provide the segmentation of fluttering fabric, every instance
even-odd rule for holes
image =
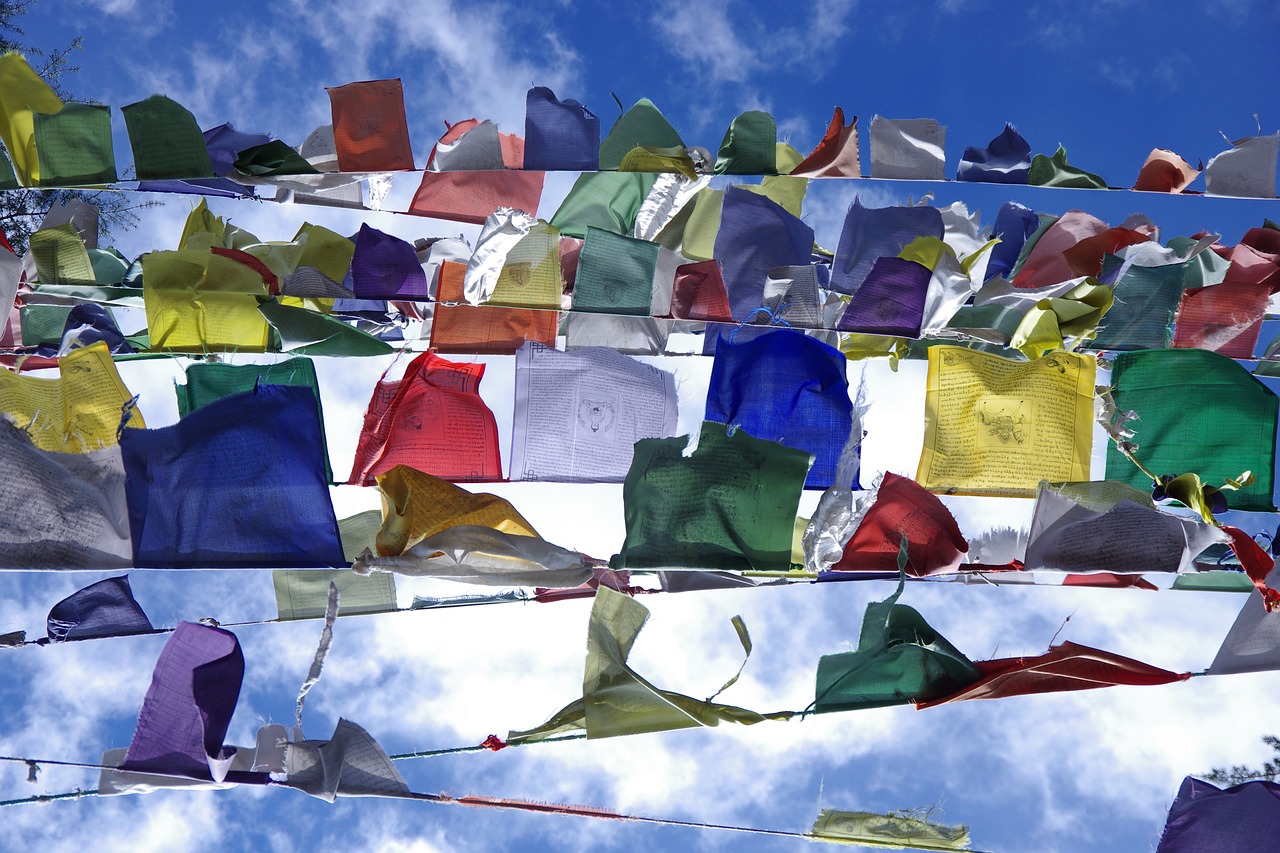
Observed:
[[[897,258],[905,246],[919,237],[926,236],[943,239],[944,227],[940,211],[930,206],[872,208],[864,207],[859,196],[855,198],[845,219],[831,272],[830,288],[840,293],[855,294],[880,258]]]
[[[1189,288],[1183,291],[1177,314],[1172,345],[1178,348],[1195,348],[1215,352],[1233,359],[1251,359],[1261,331],[1271,288],[1267,283],[1255,284],[1229,284],[1225,282],[1211,287]]]
[[[719,261],[710,260],[679,266],[674,281],[671,306],[671,317],[678,319],[727,322],[732,320],[732,314],[723,280]]]
[[[939,824],[907,814],[839,811],[832,809],[822,809],[808,835],[814,839],[829,842],[865,846],[942,851],[966,851],[971,849],[968,826],[954,826]]]
[[[831,347],[798,331],[775,331],[742,343],[734,343],[722,338],[718,341],[706,401],[705,419],[740,429],[753,437],[775,442],[809,453],[815,460],[806,477],[805,488],[822,490],[834,484],[839,456],[852,426],[852,409],[844,354]]]
[[[1034,211],[1015,202],[1006,202],[999,209],[992,230],[992,236],[1000,239],[1000,243],[993,247],[985,275],[988,280],[997,276],[1009,277],[1026,241],[1040,228],[1040,218]]]
[[[956,181],[977,181],[991,183],[1026,184],[1031,162],[1031,147],[1011,123],[1007,123],[1002,132],[990,142],[986,148],[969,147],[964,150],[957,170]]]
[[[649,317],[653,298],[654,282],[660,247],[653,243],[615,234],[595,227],[588,227],[579,260],[573,292],[573,310]]]
[[[871,124],[871,176],[878,179],[945,180],[945,146],[946,128],[932,118],[891,120],[875,115]]]
[[[176,179],[211,178],[215,176],[205,138],[192,114],[178,103],[162,95],[154,95],[144,100],[121,108],[132,148],[136,178],[140,181],[160,181]]]
[[[537,213],[545,178],[543,171],[523,171],[524,141],[513,134],[497,134],[504,168],[485,171],[432,171],[439,147],[452,145],[481,123],[471,119],[453,124],[439,140],[428,161],[428,167],[409,207],[409,213],[480,225],[498,209],[505,207],[523,211],[531,215]]]
[[[1256,780],[1222,790],[1210,783],[1188,776],[1183,781],[1169,813],[1155,853],[1251,853],[1268,849],[1280,831],[1280,784],[1268,781]]]
[[[223,255],[205,250],[179,250],[147,253],[142,262],[144,273],[144,294],[151,348],[200,353],[210,350],[265,351],[268,325],[258,310],[258,298],[269,295],[263,277],[251,267]]]
[[[40,167],[40,187],[62,187],[116,182],[117,178],[111,135],[110,108],[103,105],[66,103],[59,112],[50,114],[38,112],[33,114],[33,126]]]
[[[838,330],[900,337],[919,338],[924,320],[923,316],[932,273],[928,267],[916,262],[896,257],[879,257],[874,263],[841,316],[838,326]]]
[[[127,430],[121,437],[135,566],[156,568],[335,567],[346,566],[328,490],[319,413],[313,392],[309,388],[263,385],[248,393],[229,396],[192,412],[175,425],[156,430]]]
[[[655,148],[683,148],[684,144],[679,134],[649,99],[643,97],[617,120],[599,147],[599,169],[604,170],[618,170],[625,155],[636,147]]]
[[[550,88],[534,86],[526,94],[524,168],[534,170],[595,171],[599,165],[600,120],[585,106],[573,99],[558,100]]]
[[[339,169],[344,172],[412,171],[414,166],[405,113],[403,90],[400,78],[352,83],[327,90],[330,99],[333,130]]]
[[[622,550],[614,559],[614,568],[657,568],[786,570],[790,562],[793,522],[811,456],[805,452],[751,437],[742,429],[730,434],[722,424],[703,422],[695,452],[685,457],[686,437],[637,441],[633,461],[624,483],[623,494],[627,533]]]
[[[58,642],[126,635],[149,632],[154,628],[133,596],[127,575],[102,580],[81,589],[54,605],[47,616],[46,627],[48,640]]]
[[[361,796],[394,797],[408,795],[408,785],[381,746],[359,725],[340,718],[331,739],[327,741],[302,740],[287,743],[284,770],[285,784],[328,802],[333,802],[339,796]]]
[[[726,132],[719,148],[714,170],[716,174],[771,175],[779,172],[776,157],[777,130],[773,117],[764,111],[753,110],[742,113],[733,120]]]
[[[719,229],[715,241],[714,257],[723,261],[722,274],[734,318],[741,321],[762,304],[764,284],[769,270],[780,266],[803,265],[809,262],[814,239],[813,229],[770,199],[732,185],[725,191]],[[706,348],[714,346],[709,333]]]
[[[969,547],[952,514],[936,496],[913,481],[887,471],[874,493],[874,501],[862,517],[837,562],[829,568],[834,571],[897,572],[902,540],[906,540],[906,560],[903,571],[914,578],[959,571]]]
[[[847,177],[856,178],[861,176],[858,151],[857,116],[848,125],[844,124],[845,116],[841,107],[835,106],[832,118],[823,138],[809,155],[788,173],[793,176],[814,178],[829,177]]]
[[[1032,159],[1027,178],[1028,185],[1083,189],[1107,189],[1107,183],[1099,176],[1068,164],[1066,149],[1060,145],[1053,156],[1037,155]]]
[[[278,620],[316,619],[326,615],[330,584],[335,584],[341,597],[341,614],[349,615],[388,612],[397,610],[394,574],[357,575],[346,569],[328,570],[274,570],[272,576]]]
[[[1152,150],[1142,167],[1133,187],[1134,190],[1173,193],[1182,193],[1200,173],[1200,169],[1192,167],[1173,151],[1158,148]]]
[[[620,235],[630,234],[645,199],[656,180],[656,175],[636,172],[588,172],[580,175],[549,222],[567,237],[585,238],[588,228],[593,227]]]
[[[446,303],[465,303],[465,264],[445,260],[439,267],[438,303],[434,308],[430,334],[430,345],[433,350],[446,353],[479,353],[514,354],[527,340],[554,346],[559,316],[557,311],[486,306],[480,307]],[[509,290],[498,286],[494,297],[506,300]],[[499,286],[505,276],[499,276]]]
[[[1244,138],[1234,142],[1233,147],[1211,158],[1205,168],[1205,184],[1207,193],[1211,195],[1275,198],[1277,161],[1280,150],[1280,133],[1270,135]]]
[[[1263,597],[1250,595],[1245,601],[1235,621],[1228,632],[1208,669],[1209,674],[1215,675],[1251,672],[1274,671],[1280,669],[1280,610],[1267,610]],[[1252,588],[1243,575],[1235,575],[1245,583],[1245,590]],[[1276,580],[1268,577],[1268,582]]]
[[[362,224],[355,242],[355,249],[351,264],[352,289],[357,299],[401,299],[425,301],[428,295],[428,282],[412,245],[394,236]]]

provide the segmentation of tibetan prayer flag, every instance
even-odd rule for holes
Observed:
[[[859,332],[897,337],[919,338],[932,274],[929,268],[913,261],[895,257],[882,257],[877,259],[842,314],[837,328],[841,331]]]
[[[559,309],[563,285],[559,251],[560,237],[555,228],[544,222],[538,221],[531,225],[527,233],[519,239],[506,255],[493,290],[485,304],[498,306]]]
[[[446,353],[479,353],[514,354],[527,340],[555,346],[559,313],[551,310],[444,304],[465,302],[465,264],[445,260],[440,264],[438,293],[430,331],[430,345],[433,350]],[[499,283],[504,281],[500,274]]]
[[[1268,611],[1263,597],[1250,595],[1246,600],[1235,621],[1223,641],[1207,672],[1214,675],[1247,672],[1280,671],[1280,610]],[[1246,591],[1252,588],[1243,574],[1238,574],[1245,583]]]
[[[1026,253],[1011,280],[1016,287],[1031,288],[1054,284],[1084,275],[1096,275],[1100,271],[1078,272],[1066,254],[1085,240],[1106,233],[1108,229],[1106,224],[1089,214],[1074,209],[1065,214],[1044,231]],[[1097,257],[1101,258],[1103,252],[1099,251]]]
[[[659,688],[632,669],[628,661],[632,648],[649,615],[648,609],[633,598],[602,585],[597,592],[590,619],[582,699],[574,701],[557,713],[544,725],[529,731],[509,733],[508,742],[539,740],[563,732],[585,730],[588,739],[665,731],[731,722],[750,725],[769,719],[787,719],[792,713],[761,714],[744,708],[713,702],[714,697],[737,681],[737,674],[708,700],[701,700]],[[734,617],[733,624],[746,655],[751,653],[750,638],[740,617]]]
[[[545,172],[524,172],[507,169],[499,171],[457,172],[424,172],[421,183],[411,202],[408,212],[416,215],[480,225],[499,208],[507,207],[533,214],[538,210],[543,188]]]
[[[1200,170],[1191,166],[1173,151],[1158,148],[1151,151],[1143,165],[1133,187],[1134,190],[1170,193],[1181,193],[1200,174]]]
[[[1276,198],[1276,176],[1278,155],[1280,151],[1280,133],[1248,138],[1234,141],[1232,148],[1213,157],[1205,168],[1205,183],[1207,193],[1211,195],[1268,198]]]
[[[1235,359],[1251,359],[1258,340],[1271,291],[1267,284],[1233,284],[1224,283],[1207,287],[1189,288],[1183,291],[1174,330],[1173,347],[1204,349]]]
[[[873,208],[863,206],[859,197],[856,197],[846,216],[831,272],[830,288],[838,293],[855,294],[870,273],[877,260],[884,257],[897,258],[905,247],[918,237],[933,237],[941,240],[944,235],[944,225],[940,211],[930,206]]]
[[[1159,266],[1128,265],[1115,284],[1113,305],[1099,323],[1093,346],[1099,349],[1121,350],[1161,349],[1168,346],[1172,338],[1171,326],[1174,313],[1183,292],[1184,264],[1168,264]]]
[[[41,187],[61,187],[113,183],[117,179],[111,133],[110,108],[102,105],[68,103],[57,113],[33,113],[36,149],[38,153]]]
[[[871,125],[871,141],[872,177],[878,179],[945,180],[945,144],[946,128],[933,119],[912,119],[890,120],[877,115],[873,117]]]
[[[721,272],[720,263],[716,259],[678,266],[674,281],[670,316],[676,319],[731,322],[732,315]]]
[[[279,338],[281,351],[301,355],[353,357],[385,355],[393,351],[390,344],[336,317],[305,308],[283,304],[274,299],[261,302],[258,309]]]
[[[162,650],[140,711],[135,732],[120,769],[135,772],[151,772],[221,782],[225,777],[235,750],[225,750],[223,744],[239,694],[244,673],[244,659],[236,636],[227,630],[189,622],[181,622]]]
[[[355,241],[354,255],[351,262],[352,289],[357,299],[395,299],[425,301],[428,296],[428,282],[413,245],[394,236],[362,224]]]
[[[121,332],[110,309],[105,306],[86,302],[77,305],[68,312],[59,343],[59,354],[66,354],[72,350],[98,342],[104,342],[113,354],[126,354],[135,352],[133,347]]]
[[[594,347],[605,347],[626,355],[656,355],[663,352],[669,338],[669,324],[649,317],[568,312],[564,316],[563,328],[566,340],[566,350],[573,350]]]
[[[244,149],[239,152],[233,164],[236,173],[254,177],[267,177],[297,175],[315,175],[320,173],[294,149],[279,139],[270,141]]]
[[[536,537],[537,533],[529,522],[522,517],[507,500],[491,494],[477,494],[404,465],[398,465],[377,477],[377,485],[382,497],[382,522],[375,539],[377,554],[384,556],[399,555],[423,540],[451,527],[463,525],[487,527],[509,534]]]
[[[600,139],[600,121],[586,106],[573,99],[558,100],[550,88],[534,86],[526,94],[524,169],[530,170],[595,172],[599,167]]]
[[[589,226],[579,260],[573,292],[573,310],[649,317],[653,298],[654,280],[660,249],[657,244],[620,235]]]
[[[565,236],[584,238],[591,227],[621,235],[629,235],[645,198],[657,179],[657,175],[635,172],[588,172],[580,175],[549,222]]]
[[[496,421],[477,391],[486,367],[481,363],[454,363],[426,351],[413,360],[400,380],[379,381],[369,402],[349,482],[353,485],[374,485],[374,478],[401,463],[449,481],[494,481],[502,479]]]
[[[197,352],[213,350],[264,351],[267,344],[267,323],[258,310],[259,297],[267,297],[267,288],[261,274],[249,266],[218,253],[196,250],[150,252],[143,257],[144,295],[152,349]]]
[[[696,449],[689,457],[683,454],[689,438],[647,439],[636,442],[633,461],[623,487],[627,534],[621,553],[614,558],[614,568],[655,568],[786,570],[790,564],[792,533],[800,495],[811,458],[808,453],[751,437],[741,429],[730,434],[723,425],[704,421]]]
[[[1188,776],[1183,781],[1177,796],[1170,808],[1156,853],[1252,853],[1269,849],[1280,832],[1280,784],[1261,780],[1251,781],[1225,789],[1220,789],[1210,783]]]
[[[1045,654],[1034,657],[1011,658],[976,662],[981,678],[948,695],[916,702],[917,709],[922,709],[955,701],[1005,698],[1014,696],[1093,689],[1121,685],[1142,686],[1167,684],[1188,679],[1189,673],[1178,674],[1109,652],[1073,643],[1068,641],[1052,647]]]
[[[1011,123],[1006,123],[1004,130],[988,144],[987,148],[967,147],[961,158],[956,177],[956,181],[971,181],[1008,184],[1026,184],[1031,162],[1031,147]]]
[[[599,146],[599,169],[606,171],[619,169],[623,158],[635,148],[683,148],[684,144],[678,133],[650,100],[642,98],[616,121],[609,133]]]
[[[35,264],[39,282],[46,285],[95,283],[96,279],[90,257],[83,241],[72,224],[68,223],[60,226],[40,229],[30,235],[29,246]]]
[[[930,346],[925,421],[925,443],[915,480],[934,493],[1034,497],[1040,481],[1088,480],[1092,440],[1095,363],[1092,357],[1058,352],[1030,362],[1019,362],[959,347]]]
[[[137,181],[147,181],[214,177],[214,171],[205,139],[193,115],[178,103],[162,95],[154,95],[145,100],[123,107],[121,111],[124,117],[132,149]]]
[[[854,812],[823,809],[808,834],[813,840],[883,848],[914,849],[936,851],[967,851],[971,849],[968,826],[954,826],[939,824],[905,814],[894,813],[884,814],[865,812]]]
[[[460,135],[446,134],[449,141],[440,140],[435,147],[428,163],[428,170],[438,172],[501,170],[506,168],[502,143],[497,127],[492,121],[471,119],[465,123],[466,128]]]
[[[101,569],[124,567],[132,564],[132,551],[125,494],[125,473],[118,446],[88,451],[78,447],[76,452],[54,452],[36,447],[30,434],[7,421],[0,421],[0,565],[7,569],[48,570]]]
[[[13,425],[27,433],[38,449],[70,453],[81,453],[117,444],[116,436],[126,412],[130,413],[125,426],[139,428],[145,426],[141,416],[133,407],[133,396],[122,382],[105,343],[98,343],[75,350],[58,360],[60,379],[32,378],[8,370],[0,371],[0,410]]]
[[[312,268],[320,272],[333,282],[341,282],[350,269],[355,250],[355,242],[322,226],[304,223],[292,239],[294,243],[301,246],[302,250],[297,261],[297,270],[307,267]]]
[[[15,52],[6,52],[0,58],[0,136],[9,155],[18,180],[23,186],[38,186],[42,177],[34,125],[36,115],[57,113],[65,106],[60,98],[35,72],[21,55]]]
[[[705,420],[725,424],[760,439],[777,442],[813,455],[815,460],[806,477],[805,488],[823,490],[835,484],[838,458],[852,427],[852,409],[847,376],[847,359],[836,349],[794,330],[773,331],[740,344],[719,338],[707,394]]]
[[[330,741],[301,740],[287,743],[284,772],[285,784],[328,802],[334,802],[337,796],[366,796],[392,798],[409,795],[409,787],[381,745],[359,725],[340,718]]]
[[[323,434],[316,399],[310,388],[261,384],[254,391],[217,400],[187,415],[175,425],[155,430],[128,430],[121,436],[135,563],[140,567],[293,568],[346,566],[325,475]]]
[[[102,580],[81,589],[54,605],[47,616],[47,638],[56,642],[145,633],[153,631],[153,626],[133,596],[127,575]]]
[[[337,586],[341,603],[341,616],[375,613],[394,612],[397,608],[394,574],[358,575],[347,569],[329,570],[278,570],[271,572],[279,621],[320,618],[325,616],[331,582]]]
[[[1132,410],[1139,418],[1129,423],[1138,460],[1156,476],[1196,473],[1206,485],[1217,485],[1251,470],[1256,479],[1252,485],[1223,494],[1232,509],[1271,512],[1275,458],[1275,437],[1279,399],[1243,367],[1225,356],[1194,349],[1128,352],[1116,357],[1111,380],[1115,402],[1120,411]],[[1112,445],[1107,450],[1106,476],[1138,488],[1151,487],[1151,480]]]
[[[487,218],[476,241],[475,250],[467,252],[464,294],[467,302],[472,305],[479,305],[489,301],[508,255],[531,230],[538,220],[525,212],[509,209],[501,209]]]
[[[233,174],[235,170],[234,164],[239,157],[240,152],[269,143],[271,139],[268,135],[260,133],[245,133],[237,130],[228,122],[202,132],[214,174],[221,176],[228,176]]]
[[[813,178],[832,177],[861,177],[858,150],[857,119],[856,115],[848,125],[844,124],[845,115],[841,107],[837,106],[825,135],[810,155],[788,173],[793,176]]]
[[[726,131],[719,149],[714,169],[716,174],[761,175],[778,174],[776,155],[777,131],[773,116],[757,109],[743,113],[736,117]]]
[[[875,499],[845,546],[840,560],[830,567],[834,571],[897,572],[902,540],[907,540],[907,554],[904,571],[911,577],[922,577],[959,571],[969,546],[950,511],[935,495],[909,479],[887,471],[875,492]]]
[[[978,679],[981,674],[975,665],[926,622],[914,608],[896,603],[904,588],[900,580],[897,590],[886,600],[869,604],[864,615],[857,651],[822,656],[818,665],[813,710],[818,713],[890,706],[946,695]]]
[[[1104,179],[1097,175],[1069,165],[1065,148],[1060,145],[1052,157],[1037,155],[1032,159],[1027,178],[1027,183],[1032,186],[1044,186],[1081,189],[1106,189],[1107,185]]]
[[[633,448],[637,440],[672,436],[676,429],[678,406],[674,375],[605,348],[584,348],[565,353],[536,343],[522,347],[516,357],[516,388],[510,477],[515,480],[575,482],[622,482],[632,464]]]
[[[725,192],[719,228],[715,241],[714,257],[723,261],[722,274],[734,318],[742,321],[763,304],[765,284],[769,270],[781,266],[804,265],[809,263],[814,240],[813,229],[770,199],[732,185]],[[713,346],[712,335],[708,334],[705,347]]]
[[[992,231],[992,236],[999,239],[1000,243],[993,247],[987,267],[986,278],[1011,276],[1011,270],[1017,261],[1025,242],[1041,227],[1038,215],[1030,209],[1014,202],[1006,202],[999,209]]]
[[[400,78],[351,83],[340,87],[326,89],[330,98],[334,137],[339,170],[345,172],[413,171],[414,165],[406,119],[403,89]]]

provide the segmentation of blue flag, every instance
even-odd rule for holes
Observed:
[[[528,91],[526,99],[524,169],[536,171],[596,171],[599,166],[600,128],[599,119],[581,103],[573,99],[558,100],[550,88],[535,86]]]
[[[832,268],[830,288],[839,293],[854,294],[866,279],[878,259],[885,257],[897,258],[905,246],[919,237],[943,238],[944,228],[941,212],[931,206],[871,208],[863,206],[860,198],[856,197],[846,217]]]
[[[153,626],[133,596],[127,574],[101,581],[81,589],[54,605],[47,617],[47,639],[56,642],[135,634],[153,631]]]

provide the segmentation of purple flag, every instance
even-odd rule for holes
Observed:
[[[47,617],[47,638],[55,642],[134,634],[153,631],[153,626],[133,596],[127,574],[98,582],[81,589],[54,605]]]
[[[596,171],[599,166],[600,128],[598,117],[576,100],[558,100],[550,88],[535,86],[528,91],[526,101],[525,136],[523,163],[525,170],[540,171]]]
[[[941,212],[931,206],[871,208],[863,206],[856,196],[847,215],[832,268],[830,289],[844,294],[854,294],[867,278],[876,262],[883,257],[896,258],[905,246],[918,237],[927,236],[943,239],[944,227]]]
[[[843,314],[837,327],[839,331],[859,332],[899,337],[916,338],[920,336],[924,306],[932,273],[928,268],[916,262],[894,257],[883,257],[878,259]]]
[[[428,285],[425,273],[411,244],[394,236],[362,224],[355,242],[355,250],[351,265],[352,288],[357,299],[405,299],[425,301],[428,297]]]
[[[1006,123],[1004,130],[990,142],[986,148],[970,147],[966,148],[959,164],[956,180],[1012,184],[1026,184],[1031,161],[1031,146],[1010,123]]]
[[[233,755],[224,751],[223,743],[239,694],[244,672],[244,659],[235,635],[225,630],[182,621],[162,650],[140,711],[137,727],[120,769],[221,781]]]
[[[225,177],[235,174],[234,165],[240,151],[266,144],[272,140],[268,135],[260,133],[246,133],[237,131],[229,122],[204,131],[203,136],[214,174]]]
[[[1171,808],[1156,853],[1248,853],[1275,849],[1277,839],[1280,835],[1280,784],[1263,781],[1252,781],[1223,790],[1207,782],[1191,777],[1186,777]]]

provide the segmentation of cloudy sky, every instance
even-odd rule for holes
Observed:
[[[65,82],[74,95],[119,107],[162,92],[188,107],[205,128],[225,121],[296,144],[330,116],[324,88],[362,79],[402,77],[418,166],[448,121],[490,117],[505,131],[522,132],[525,90],[536,83],[588,104],[607,129],[622,104],[651,97],[690,143],[715,149],[730,119],[747,108],[771,111],[783,137],[806,154],[820,138],[835,104],[860,117],[865,165],[870,117],[934,117],[948,126],[947,171],[953,175],[963,146],[984,144],[1012,120],[1039,153],[1065,145],[1072,162],[1126,187],[1154,146],[1205,162],[1235,138],[1277,130],[1277,8],[1268,2],[1142,4],[1125,0],[1047,1],[1019,9],[973,0],[879,4],[846,0],[776,4],[737,2],[623,4],[289,0],[193,6],[168,0],[43,0],[22,21],[30,43],[51,48],[83,34],[79,73]],[[821,807],[875,810],[932,807],[942,821],[970,824],[977,850],[1152,850],[1182,775],[1262,758],[1258,736],[1274,731],[1273,673],[913,710],[893,708],[736,729],[716,728],[399,763],[412,789],[588,804],[679,819],[806,830]],[[306,734],[325,738],[341,715],[362,725],[392,753],[476,744],[489,734],[534,726],[580,693],[589,601],[462,608],[340,620],[324,678],[307,701]],[[296,849],[322,845],[398,851],[717,848],[788,849],[800,842],[425,804],[351,799],[329,805],[291,791],[242,789],[65,802],[5,811],[5,844],[15,849]],[[851,583],[645,597],[653,615],[632,656],[636,669],[666,688],[706,697],[734,671],[741,655],[729,619],[742,614],[757,648],[743,678],[722,699],[759,710],[801,709],[811,702],[817,657],[855,646],[864,605],[893,591],[886,583]],[[1112,650],[1177,672],[1207,667],[1244,598],[1227,594],[913,584],[903,598],[972,659],[1041,653],[1054,636]],[[127,745],[163,636],[5,650],[0,753],[93,762],[105,748]],[[935,193],[935,204],[963,201],[989,218],[1010,198],[1053,214],[1081,208],[1113,224],[1144,211],[1171,237],[1211,229],[1229,243],[1278,209],[1268,201],[873,181],[831,181],[811,188],[804,217],[831,249],[855,192],[874,205]],[[228,742],[250,744],[263,721],[288,722],[320,630],[317,622],[239,628],[248,673]],[[276,611],[268,572],[134,572],[133,589],[154,623],[270,619]],[[549,541],[605,557],[617,550],[624,529],[617,486],[534,487],[497,486]],[[289,239],[304,220],[352,234],[362,221],[405,238],[477,233],[475,228],[401,215],[212,201],[211,208],[264,239]],[[912,475],[918,453],[923,371],[907,364],[896,375],[877,368],[867,467]],[[334,474],[347,472],[368,393],[385,360],[318,360]],[[104,574],[25,575],[0,573],[0,630],[40,632],[50,605]],[[171,385],[182,364],[137,362],[120,366],[151,427],[177,420]],[[174,246],[192,200],[170,196],[114,241],[127,256]],[[95,787],[93,772],[45,767],[36,786],[18,765],[0,766],[0,798]],[[958,502],[966,532],[1027,521],[1026,501]],[[680,375],[681,430],[695,428],[708,370],[689,359],[657,360]],[[503,425],[510,420],[511,360],[492,359],[482,388]],[[540,214],[548,219],[575,176],[550,175]],[[378,504],[365,490],[336,489],[340,514]],[[385,206],[404,209],[417,181],[403,176]],[[128,143],[116,112],[117,156],[127,162]],[[399,585],[404,606],[416,588]]]

